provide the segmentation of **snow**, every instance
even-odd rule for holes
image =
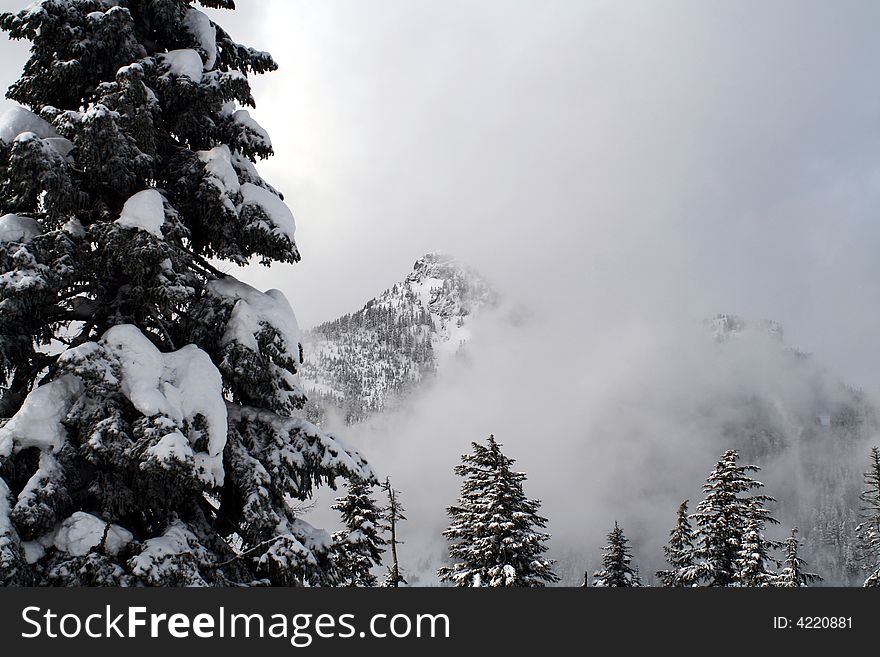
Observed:
[[[15,242],[26,243],[42,233],[42,228],[36,220],[29,217],[23,217],[13,214],[7,214],[0,217],[0,243],[9,242]]]
[[[46,158],[50,158],[54,155],[66,156],[73,148],[73,144],[64,138],[59,137],[42,139],[36,133],[27,131],[19,134],[13,140],[15,144],[24,144],[28,142],[38,142],[38,146]]]
[[[171,459],[192,461],[200,478],[211,485],[222,485],[224,477],[222,453],[226,443],[227,427],[226,404],[223,395],[221,375],[206,353],[194,345],[188,345],[175,352],[162,354],[135,325],[119,325],[107,331],[99,343],[89,342],[67,351],[59,358],[58,365],[76,371],[87,363],[92,374],[111,386],[115,385],[144,416],[151,418],[162,416],[169,430],[150,451],[150,455],[165,464]],[[27,397],[21,409],[0,430],[0,458],[7,457],[15,450],[32,447],[56,453],[67,439],[66,430],[62,422],[86,388],[77,374],[65,374],[57,379],[34,389]],[[196,452],[190,445],[207,437],[205,450]]]
[[[145,231],[160,239],[164,238],[161,229],[165,221],[164,199],[156,189],[148,189],[137,193],[130,197],[124,205],[120,216],[115,223],[125,228],[131,228]]]
[[[21,547],[24,554],[25,560],[28,564],[33,564],[42,559],[45,554],[45,548],[37,541],[27,541],[21,543]]]
[[[271,428],[272,433],[283,438],[277,442],[284,446],[278,448],[272,456],[272,462],[296,464],[301,465],[306,455],[326,469],[345,473],[349,476],[368,480],[374,477],[374,472],[358,451],[334,434],[326,432],[306,420],[294,417],[283,417],[269,411],[249,407],[229,406],[231,425],[264,424]]]
[[[206,164],[205,170],[209,177],[213,179],[220,190],[227,195],[237,195],[241,187],[237,173],[232,164],[232,155],[227,145],[221,145],[210,150],[197,152],[198,157]]]
[[[14,564],[18,557],[18,548],[20,541],[10,518],[11,509],[10,500],[10,491],[3,477],[0,477],[0,568],[4,568],[11,564]]]
[[[72,142],[62,137],[50,137],[41,139],[44,148],[47,148],[55,151],[62,156],[67,156],[74,147]],[[34,132],[23,132],[16,137],[16,141],[29,138],[39,138]]]
[[[188,345],[175,352],[162,354],[134,325],[119,325],[108,330],[101,340],[119,359],[121,375],[120,389],[138,410],[147,417],[163,415],[171,419],[177,427],[191,425],[198,414],[205,418],[208,434],[207,452],[195,454],[180,431],[170,431],[153,449],[152,455],[162,461],[180,456],[192,455],[197,465],[203,470],[201,477],[209,483],[221,485],[223,480],[222,453],[226,443],[227,427],[226,405],[223,397],[221,375],[206,353],[194,345]]]
[[[172,50],[159,56],[168,68],[170,73],[177,77],[184,77],[188,78],[194,82],[201,82],[203,74],[203,65],[202,58],[196,50],[190,49]]]
[[[60,136],[49,123],[32,112],[22,107],[13,106],[0,117],[0,140],[9,143],[13,142],[18,135],[29,132],[35,134],[41,138],[59,138]]]
[[[158,443],[147,450],[147,453],[163,463],[169,464],[175,460],[185,462],[195,456],[189,443],[181,433],[176,432],[164,436]]]
[[[215,296],[236,301],[220,345],[225,346],[234,342],[242,345],[256,352],[260,351],[255,336],[261,332],[264,323],[271,325],[279,332],[291,352],[297,351],[301,336],[295,314],[283,293],[275,288],[264,293],[231,277],[209,282],[207,288]]]
[[[21,409],[0,430],[0,457],[10,456],[14,447],[18,450],[29,447],[35,447],[46,450],[58,451],[67,439],[66,428],[61,424],[75,400],[83,391],[82,383],[74,375],[66,375],[35,389],[27,396]]]
[[[43,141],[62,156],[67,156],[74,147],[73,143],[62,137],[55,138],[45,138]]]
[[[191,554],[195,556],[204,556],[204,549],[198,549],[198,541],[194,534],[180,520],[175,520],[168,528],[163,535],[145,541],[144,548],[141,553],[129,560],[128,564],[135,576],[142,578],[152,583],[158,583],[162,581],[163,571],[174,565],[174,557],[181,554]]]
[[[0,118],[0,140],[10,144],[22,135],[33,135],[43,140],[48,145],[64,157],[73,149],[73,144],[68,140],[60,136],[51,124],[32,112],[22,107],[14,106],[5,112]]]
[[[192,34],[206,55],[206,60],[204,64],[204,70],[208,71],[214,68],[217,58],[217,50],[216,29],[211,22],[208,16],[202,12],[194,8],[189,8],[184,19],[184,25],[188,31]]]
[[[323,529],[317,528],[300,518],[296,518],[288,522],[288,528],[297,536],[299,541],[310,551],[324,551],[328,549],[332,546],[332,537]]]
[[[246,180],[250,182],[259,182],[261,177],[254,164],[246,157],[239,153],[235,153],[232,158],[232,162],[234,167],[242,176]]]
[[[13,259],[21,263],[19,268],[0,274],[0,288],[7,294],[20,294],[32,290],[43,290],[47,289],[46,274],[46,268],[35,260],[33,254],[29,253],[25,247],[20,245],[10,254]]]
[[[262,208],[269,220],[274,225],[274,231],[286,237],[293,243],[296,228],[295,221],[292,213],[285,203],[277,196],[267,189],[248,182],[240,186],[243,199],[240,210],[248,205],[255,205]]]
[[[32,508],[34,504],[39,504],[39,494],[52,489],[62,476],[62,468],[55,456],[47,451],[41,451],[39,457],[39,464],[37,469],[27,482],[19,494],[16,507],[27,508]]]
[[[93,515],[84,512],[78,511],[63,521],[55,537],[54,544],[57,549],[75,556],[84,556],[101,543],[106,531],[106,539],[104,543],[104,548],[108,554],[115,555],[133,540],[133,536],[131,532],[117,525],[109,523]]]
[[[271,139],[268,133],[257,121],[253,119],[248,110],[240,109],[232,112],[232,117],[234,121],[257,134],[259,138],[267,147],[271,148],[272,144]]]
[[[14,533],[10,518],[11,507],[10,504],[10,491],[4,479],[0,476],[0,555],[2,555],[2,551],[6,546],[5,542],[8,541],[7,535]]]
[[[67,221],[62,228],[62,230],[75,237],[83,238],[87,235],[87,231],[83,226],[79,219],[74,217]]]
[[[263,565],[273,561],[277,567],[295,570],[305,564],[315,566],[319,563],[314,552],[324,550],[330,545],[332,540],[329,534],[310,525],[296,518],[292,523],[282,522],[275,529],[276,535],[271,545],[258,561]]]

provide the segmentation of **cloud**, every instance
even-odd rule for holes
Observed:
[[[878,139],[880,92],[869,67],[880,51],[874,32],[880,9],[871,3],[847,3],[843,8],[818,2],[673,3],[543,2],[385,2],[380,6],[344,0],[325,3],[275,1],[247,38],[277,54],[282,70],[255,82],[259,116],[274,136],[278,155],[263,168],[284,191],[298,216],[304,262],[294,267],[246,273],[256,281],[286,286],[306,326],[353,309],[391,282],[423,251],[446,249],[484,270],[506,292],[544,307],[563,305],[588,315],[639,316],[659,314],[696,321],[721,309],[781,320],[800,343],[823,352],[860,384],[874,386],[879,356],[852,347],[869,343],[879,320],[867,301],[877,290]]]

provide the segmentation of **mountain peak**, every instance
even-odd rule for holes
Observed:
[[[737,315],[720,313],[704,321],[716,341],[723,342],[750,332],[757,331],[772,336],[781,342],[784,338],[784,332],[780,323],[773,320],[763,320],[753,323]]]
[[[470,338],[470,322],[476,313],[497,303],[497,294],[480,275],[448,254],[433,252],[420,257],[405,278],[369,301],[359,310],[315,327],[304,336],[303,385],[310,399],[307,412],[310,419],[320,421],[330,407],[340,410],[348,423],[355,422],[384,409],[390,402],[415,388],[423,379],[447,364]]]
[[[438,252],[430,252],[416,260],[411,271],[404,281],[409,282],[415,282],[427,279],[435,279],[439,281],[446,281],[461,277],[473,280],[482,280],[481,275],[448,253]]]
[[[433,252],[429,252],[424,255],[415,262],[413,269],[417,270],[423,267],[433,264],[457,263],[456,257],[446,252],[438,251]]]

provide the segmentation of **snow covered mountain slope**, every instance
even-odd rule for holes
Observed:
[[[347,423],[355,423],[385,408],[455,357],[470,337],[472,319],[476,313],[497,303],[496,293],[480,275],[447,255],[431,252],[415,262],[412,272],[406,278],[367,303],[361,310],[321,324],[303,335],[304,362],[301,372],[304,388],[309,398],[306,415],[314,421],[322,421],[330,408],[339,411]]]

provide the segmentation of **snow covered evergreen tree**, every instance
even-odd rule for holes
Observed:
[[[859,554],[864,569],[869,573],[864,583],[864,587],[880,587],[880,449],[875,447],[871,449],[870,464],[870,469],[864,474],[866,487],[860,497],[862,504],[862,521],[856,528],[859,541]]]
[[[676,525],[670,533],[669,543],[663,548],[669,568],[655,573],[665,587],[688,586],[693,583],[694,574],[694,534],[688,514],[688,499],[679,506]]]
[[[523,489],[524,473],[511,471],[514,460],[504,455],[494,437],[490,435],[487,445],[472,443],[473,453],[462,455],[462,463],[455,468],[455,473],[464,478],[458,503],[447,510],[453,522],[443,533],[450,542],[449,556],[453,563],[438,570],[441,581],[451,582],[460,587],[540,587],[559,580],[552,568],[554,562],[541,556],[546,552],[549,535],[538,530],[546,527],[547,520],[537,514],[541,502],[526,498]]]
[[[750,587],[763,587],[772,586],[775,582],[777,577],[770,562],[774,561],[770,555],[773,544],[767,541],[762,534],[760,520],[754,516],[748,516],[742,538],[742,543],[739,549],[735,563],[735,582],[737,586]]]
[[[735,586],[744,563],[741,559],[747,532],[751,544],[763,539],[762,533],[766,523],[777,523],[765,506],[774,499],[764,495],[748,495],[752,491],[762,488],[763,484],[749,477],[748,473],[760,470],[756,465],[738,466],[739,453],[735,450],[728,450],[714,467],[703,487],[705,496],[690,519],[695,520],[696,534],[692,582],[712,586]]]
[[[333,537],[337,547],[336,567],[339,571],[342,582],[349,586],[373,587],[377,585],[377,577],[370,572],[373,567],[381,564],[382,554],[385,550],[386,540],[380,535],[384,528],[380,510],[371,496],[372,485],[362,480],[354,480],[349,483],[347,495],[337,499],[332,509],[339,510],[346,529],[335,533]]]
[[[244,108],[254,105],[247,76],[276,69],[271,55],[238,44],[190,0],[38,0],[19,12],[0,14],[0,27],[13,38],[31,41],[30,59],[6,96],[20,104],[0,121],[0,413],[0,432],[0,584],[121,585],[334,584],[331,536],[298,518],[290,501],[309,499],[318,485],[333,485],[338,477],[367,481],[374,479],[364,460],[340,441],[292,415],[305,402],[297,374],[302,358],[296,318],[280,291],[261,292],[217,270],[208,259],[294,263],[300,258],[294,239],[295,222],[281,195],[261,178],[253,163],[272,154],[271,140]],[[200,0],[203,7],[234,8],[233,0]]]
[[[400,493],[392,487],[390,479],[386,477],[384,488],[388,496],[388,505],[385,509],[385,520],[390,532],[390,548],[393,562],[389,565],[383,584],[386,587],[398,587],[402,584],[408,583],[404,577],[398,560],[397,547],[401,542],[397,539],[397,522],[406,520],[405,511],[400,501]]]
[[[608,545],[603,548],[602,569],[594,573],[594,587],[641,587],[642,585],[637,569],[633,567],[629,543],[622,530],[615,521],[614,529],[608,535]]]
[[[785,552],[786,552],[782,570],[781,570],[772,585],[785,588],[792,587],[805,587],[812,583],[823,580],[819,574],[805,572],[806,561],[799,557],[799,551],[800,543],[797,537],[798,532],[797,528],[793,528],[789,537],[784,542]]]

